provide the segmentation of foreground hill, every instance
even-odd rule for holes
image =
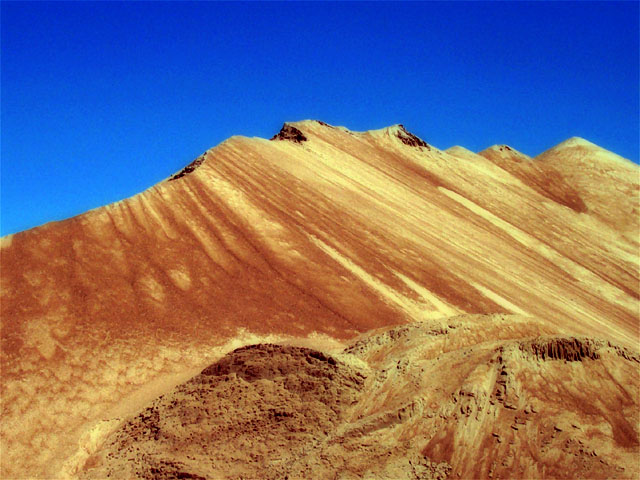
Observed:
[[[553,328],[525,317],[500,315],[454,317],[445,322],[429,321],[378,331],[359,339],[340,354],[328,355],[306,348],[265,344],[239,348],[184,384],[162,396],[131,419],[121,422],[100,446],[80,458],[74,469],[83,478],[267,478],[416,478],[638,478],[638,426],[640,398],[637,389],[640,358],[608,342],[548,334]]]
[[[639,278],[638,267],[638,167],[597,147],[575,147],[575,141],[560,145],[533,160],[507,147],[494,147],[477,155],[459,147],[441,152],[399,126],[361,133],[312,121],[287,124],[272,140],[233,137],[207,152],[182,171],[134,197],[61,222],[52,223],[2,239],[2,424],[0,477],[56,477],[78,452],[79,442],[105,420],[132,415],[158,395],[193,376],[229,350],[248,343],[283,341],[325,350],[372,329],[467,314],[515,314],[543,319],[561,335],[587,335],[637,350]],[[489,334],[480,341],[495,341]]]

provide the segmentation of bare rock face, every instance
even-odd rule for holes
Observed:
[[[531,352],[537,359],[546,360],[581,361],[584,359],[599,359],[595,342],[589,339],[569,338],[561,338],[553,337],[551,338],[539,338],[534,341],[521,343],[520,348],[524,351]]]
[[[240,365],[220,363],[220,375],[202,375],[224,398],[221,378],[232,378],[258,403],[271,387],[280,400],[318,398],[331,408],[308,414],[314,435],[336,441],[318,446],[306,435],[302,441],[330,459],[296,450],[300,462],[286,464],[291,475],[342,468],[349,475],[399,477],[427,475],[508,476],[509,465],[515,464],[533,477],[570,476],[569,456],[560,462],[557,441],[569,442],[568,451],[583,451],[562,421],[541,468],[535,448],[554,428],[538,423],[533,431],[522,426],[523,395],[548,406],[545,415],[560,419],[583,404],[592,406],[579,415],[589,426],[575,437],[585,444],[603,442],[595,461],[612,477],[617,465],[629,472],[628,457],[638,433],[633,411],[639,382],[627,365],[636,365],[638,343],[640,178],[638,166],[582,139],[570,139],[533,159],[503,145],[476,154],[460,147],[441,152],[398,125],[362,133],[314,121],[287,123],[273,140],[232,136],[171,177],[132,197],[69,219],[5,237],[0,242],[1,389],[0,478],[58,478],[78,475],[114,432],[157,399],[243,345],[284,343],[331,353],[336,365],[299,351],[271,351],[266,347],[233,353]],[[478,392],[470,365],[483,388],[481,423],[462,419],[458,401],[476,408],[462,391]],[[334,403],[320,393],[349,378],[350,367],[372,371],[361,388],[345,383]],[[174,471],[208,476],[227,461],[244,464],[250,451],[237,444],[238,460],[221,459],[214,466]],[[285,365],[307,365],[334,377],[298,376]],[[475,318],[510,318],[471,329]],[[117,461],[145,463],[128,450]],[[175,434],[187,445],[186,437],[192,417]],[[236,405],[237,397],[224,408],[251,409],[251,401]],[[577,476],[600,476],[599,470],[575,470]],[[500,443],[488,432],[500,423]],[[273,466],[259,473],[286,472]],[[170,421],[166,408],[157,421]],[[245,431],[228,419],[230,430]],[[484,470],[464,470],[479,462]],[[282,416],[283,426],[298,420]],[[514,459],[502,464],[515,447]]]
[[[403,125],[399,125],[400,128],[396,134],[399,139],[406,145],[414,147],[422,147],[429,150],[432,148],[428,144],[421,139],[415,135],[409,132],[405,129]]]
[[[624,386],[637,383],[639,360],[620,353],[625,350],[598,340],[550,335],[519,340],[507,338],[549,329],[544,324],[514,316],[462,317],[439,323],[427,323],[389,329],[363,337],[340,354],[329,355],[312,349],[262,343],[237,349],[204,370],[201,374],[154,401],[151,405],[124,423],[80,469],[79,476],[85,478],[357,478],[437,479],[454,478],[637,478],[639,390]],[[501,340],[477,343],[477,334],[486,329],[493,331],[512,327],[512,332]]]
[[[197,158],[177,173],[173,175],[169,178],[169,181],[177,180],[177,179],[185,176],[191,173],[196,169],[205,161],[206,157],[206,152]]]
[[[297,143],[301,143],[307,140],[307,137],[298,129],[292,125],[285,123],[278,134],[277,134],[270,140],[288,140]]]

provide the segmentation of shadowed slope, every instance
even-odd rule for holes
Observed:
[[[370,132],[353,132],[311,120],[288,125],[273,141],[235,136],[207,152],[193,165],[136,196],[76,217],[3,238],[1,282],[3,414],[1,476],[55,476],[82,436],[102,418],[165,378],[183,378],[231,348],[225,343],[242,335],[347,339],[374,328],[465,313],[526,313],[544,318],[568,331],[599,336],[634,346],[638,323],[638,240],[596,214],[567,207],[567,202],[541,187],[538,176],[520,174],[483,157],[461,158],[431,147],[399,125]],[[552,185],[569,185],[558,168]],[[596,184],[600,173],[595,169],[591,177]]]
[[[573,188],[572,183],[551,165],[542,165],[534,161],[529,157],[506,145],[491,147],[479,153],[519,179],[540,194],[552,201],[565,206],[578,213],[586,212],[587,208],[579,193]]]

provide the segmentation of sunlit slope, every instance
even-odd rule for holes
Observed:
[[[545,193],[539,172],[533,178],[515,166],[473,154],[446,153],[428,145],[398,126],[361,134],[309,120],[289,125],[273,141],[235,136],[212,149],[183,172],[131,198],[62,222],[52,223],[2,239],[2,369],[3,375],[2,478],[26,471],[35,476],[52,475],[75,448],[82,432],[125,398],[161,378],[206,365],[221,352],[212,349],[239,334],[305,336],[313,333],[343,340],[373,328],[465,313],[514,313],[538,316],[560,329],[614,340],[635,347],[638,322],[638,237],[598,214],[597,205],[555,165],[552,194]],[[601,189],[599,168],[590,177]],[[637,191],[638,177],[631,175],[631,188]],[[625,199],[637,208],[637,195]]]
[[[640,211],[638,207],[638,199],[640,195],[640,171],[634,163],[581,138],[573,137],[546,151],[536,157],[535,162],[546,168],[554,168],[567,180],[580,195],[589,211],[616,229],[637,240],[640,233]]]

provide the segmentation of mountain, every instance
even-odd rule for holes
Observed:
[[[640,229],[640,214],[637,200],[640,194],[640,172],[636,165],[621,157],[579,137],[573,137],[546,151],[536,157],[537,162],[544,168],[552,168],[558,171],[577,191],[591,213],[617,230],[623,232],[632,238],[636,238]]]
[[[82,475],[107,439],[160,395],[169,393],[232,350],[252,343],[289,345],[339,353],[366,332],[471,315],[529,318],[531,327],[509,339],[530,352],[536,335],[577,338],[606,351],[630,351],[627,358],[604,352],[595,369],[601,393],[614,395],[615,385],[634,385],[623,400],[638,407],[638,377],[627,367],[638,351],[639,242],[638,235],[638,166],[586,141],[570,140],[532,159],[507,146],[493,147],[476,155],[458,146],[442,152],[398,125],[363,133],[314,121],[288,123],[271,139],[231,137],[164,181],[135,196],[61,222],[52,223],[3,238],[1,254],[2,381],[1,478]],[[601,439],[610,447],[623,437],[624,448],[637,449],[637,421],[623,428],[614,413],[622,400],[601,411],[612,430]],[[485,342],[497,342],[496,331],[478,329],[466,344],[487,352]],[[464,462],[426,450],[421,453],[457,469]],[[358,360],[375,372],[385,357]],[[589,369],[571,389],[589,385]],[[560,378],[575,367],[563,367],[553,373]],[[478,366],[489,360],[473,357]],[[513,331],[508,320],[500,325]]]

